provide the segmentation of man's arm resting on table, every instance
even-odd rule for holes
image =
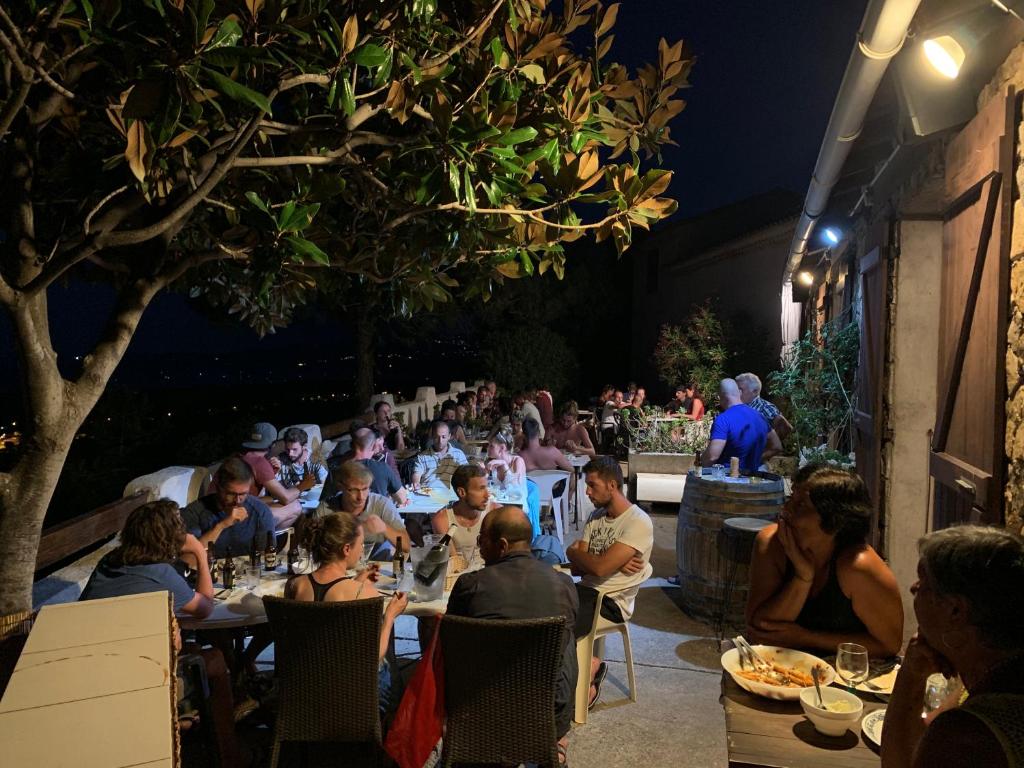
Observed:
[[[286,488],[277,480],[269,480],[264,487],[267,495],[270,496],[282,505],[286,505],[298,498],[301,492],[300,487]]]
[[[192,599],[182,607],[181,612],[196,619],[204,619],[209,616],[213,609],[214,605],[214,601],[209,597],[196,591]]]
[[[602,578],[609,576],[619,571],[635,556],[641,554],[635,548],[621,542],[615,542],[609,548],[599,555],[591,554],[581,540],[575,544],[567,549],[567,556],[572,566],[573,573],[579,575],[590,575]]]

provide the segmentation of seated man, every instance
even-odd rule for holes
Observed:
[[[775,432],[769,429],[765,420],[759,413],[743,403],[737,383],[732,379],[722,379],[719,389],[719,401],[720,413],[716,416],[712,426],[708,447],[703,454],[702,463],[706,468],[718,463],[728,465],[732,457],[738,457],[741,472],[757,472],[764,461],[781,451],[781,443]]]
[[[421,452],[417,457],[412,476],[412,484],[414,489],[422,485],[440,482],[450,487],[452,475],[457,467],[469,463],[464,452],[450,443],[450,426],[443,420],[439,419],[430,424],[430,449]]]
[[[600,413],[600,422],[602,450],[610,454],[615,450],[615,445],[621,422],[620,411],[628,406],[621,390],[606,388],[601,397],[603,401]]]
[[[527,471],[559,469],[572,472],[572,466],[560,450],[552,446],[545,446],[541,444],[541,425],[534,418],[526,418],[523,423],[524,447],[517,453],[525,462]]]
[[[373,408],[375,417],[374,423],[384,437],[387,448],[396,451],[405,450],[405,438],[402,424],[392,416],[392,406],[387,400],[381,400],[374,404]]]
[[[354,433],[352,445],[353,455],[352,460],[366,467],[370,472],[373,478],[370,489],[372,493],[392,498],[399,507],[408,503],[408,496],[399,476],[391,467],[375,458],[375,451],[379,440],[378,435],[372,428],[364,427],[359,429]]]
[[[513,396],[513,406],[523,414],[523,421],[533,418],[537,423],[539,430],[539,436],[543,440],[546,434],[541,415],[536,405],[530,397],[531,393],[535,398],[535,391],[528,392],[522,391],[518,391]]]
[[[252,428],[247,440],[241,444],[242,450],[236,455],[251,466],[253,478],[250,493],[255,496],[265,496],[264,500],[274,516],[276,528],[280,531],[291,526],[302,513],[302,509],[299,498],[301,491],[297,488],[286,488],[276,477],[276,472],[266,456],[266,452],[277,439],[277,432],[273,425],[266,423],[257,423]]]
[[[477,464],[467,464],[457,468],[452,477],[452,487],[459,500],[440,509],[432,515],[431,524],[433,531],[438,534],[450,533],[452,537],[452,546],[455,551],[464,550],[471,550],[475,548],[483,519],[492,507],[487,480],[487,471]]]
[[[460,447],[467,445],[467,439],[462,422],[460,420],[459,410],[457,402],[449,399],[443,402],[440,409],[440,414],[439,418],[448,424],[450,436],[450,442]]]
[[[334,513],[344,513],[352,515],[363,527],[365,545],[372,546],[368,559],[390,559],[400,536],[402,540],[402,551],[408,553],[410,545],[410,537],[394,503],[387,497],[370,492],[373,476],[365,465],[354,460],[341,465],[336,479],[340,492],[332,498],[324,500],[316,512],[317,518]]]
[[[317,499],[328,474],[327,468],[321,463],[312,461],[308,445],[308,434],[302,428],[292,427],[285,431],[282,440],[285,449],[278,455],[268,459],[276,473],[276,479],[287,489],[294,488],[300,490],[300,504],[307,499]]]
[[[225,557],[229,550],[234,557],[248,552],[255,537],[261,551],[265,543],[267,532],[277,531],[275,520],[268,506],[250,493],[252,481],[252,471],[249,465],[240,458],[235,457],[225,460],[216,473],[212,492],[196,500],[183,509],[181,514],[186,530],[198,539],[204,550],[202,558],[205,562],[205,549],[212,541],[216,557]]]
[[[761,397],[762,382],[756,374],[747,372],[738,375],[735,380],[740,390],[741,400],[762,415],[771,430],[774,430],[782,441],[792,432],[792,426],[775,405]]]
[[[664,407],[664,412],[668,415],[674,415],[681,412],[688,413],[690,404],[689,399],[686,394],[686,386],[680,385],[675,390],[673,399],[668,402]]]
[[[559,751],[563,757],[573,712],[573,698],[577,676],[577,664],[573,631],[578,615],[578,598],[571,577],[531,557],[532,527],[523,511],[517,507],[503,506],[484,516],[479,536],[479,548],[486,568],[460,575],[454,586],[447,607],[447,615],[486,619],[521,619],[563,616],[566,620],[566,631],[561,652],[561,666],[555,696],[556,733],[559,740]]]
[[[552,444],[558,449],[588,456],[595,456],[596,452],[585,425],[578,421],[578,408],[576,402],[571,400],[563,404],[558,420],[553,424],[549,433]]]
[[[583,577],[577,585],[580,607],[574,635],[578,638],[588,634],[592,628],[598,589],[609,592],[603,597],[599,615],[612,622],[626,621],[631,617],[640,584],[650,576],[653,569],[649,562],[653,546],[653,525],[647,513],[638,506],[629,502],[622,492],[623,475],[618,461],[609,456],[597,456],[585,465],[586,492],[595,507],[581,537],[568,548],[566,553],[574,574]],[[596,703],[608,667],[595,657],[588,668],[579,674],[589,674],[591,679],[590,708]]]
[[[117,547],[100,560],[81,595],[81,601],[164,591],[170,593],[176,615],[202,619],[210,615],[214,606],[212,581],[203,547],[194,536],[186,532],[176,503],[165,498],[139,506],[128,515]],[[230,678],[222,653],[213,647],[196,651],[203,659],[209,686],[209,698],[214,736],[222,765],[229,767],[240,765],[234,730],[233,701]],[[197,583],[194,591],[171,563],[184,555],[196,563]],[[180,648],[180,636],[175,636],[175,645]]]

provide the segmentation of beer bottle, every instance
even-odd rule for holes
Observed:
[[[207,553],[207,561],[211,579],[211,581],[217,582],[215,574],[217,567],[216,559],[214,551],[213,542],[208,542]]]
[[[267,531],[266,538],[266,546],[264,552],[264,566],[266,571],[273,571],[277,565],[277,553],[274,531]]]
[[[235,574],[235,565],[233,561],[230,546],[226,551],[226,559],[223,567],[222,582],[225,588],[230,590],[234,588]]]
[[[251,541],[250,550],[250,566],[257,568],[260,566],[261,558],[260,549],[258,539],[258,534],[255,533]]]
[[[405,562],[403,548],[403,540],[401,536],[397,536],[393,559],[393,568],[394,576],[397,581],[401,580],[404,569]]]

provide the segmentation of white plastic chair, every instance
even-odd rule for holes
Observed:
[[[541,509],[541,516],[542,522],[544,517],[543,511],[545,507],[550,509],[554,518],[555,528],[557,537],[564,547],[564,529],[567,524],[565,520],[567,495],[571,480],[571,473],[563,470],[535,470],[527,473],[527,477],[534,481],[538,487]],[[562,480],[566,481],[558,495],[554,496],[554,487]]]
[[[628,620],[621,623],[612,622],[601,616],[600,610],[605,595],[613,593],[598,590],[590,633],[577,639],[576,647],[578,666],[578,677],[575,695],[575,709],[574,722],[581,724],[587,723],[591,681],[591,660],[596,653],[599,658],[603,658],[604,638],[609,634],[618,633],[622,639],[629,686],[629,697],[632,702],[637,702],[637,692],[633,659],[628,624]]]

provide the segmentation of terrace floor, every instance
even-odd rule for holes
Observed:
[[[719,702],[721,673],[717,643],[709,626],[687,616],[676,603],[679,590],[664,580],[675,572],[676,509],[668,505],[654,505],[655,546],[652,558],[654,573],[640,591],[630,627],[639,700],[630,703],[621,643],[613,636],[606,641],[606,658],[610,667],[600,702],[590,713],[587,725],[574,725],[569,741],[569,763],[574,766],[600,766],[604,768],[724,768],[727,764],[723,710]],[[401,616],[396,625],[397,651],[401,660],[410,659],[402,674],[407,679],[419,652],[414,618]],[[268,728],[241,726],[239,735],[253,746],[265,765],[270,737]],[[272,663],[272,646],[260,661],[268,666]]]

